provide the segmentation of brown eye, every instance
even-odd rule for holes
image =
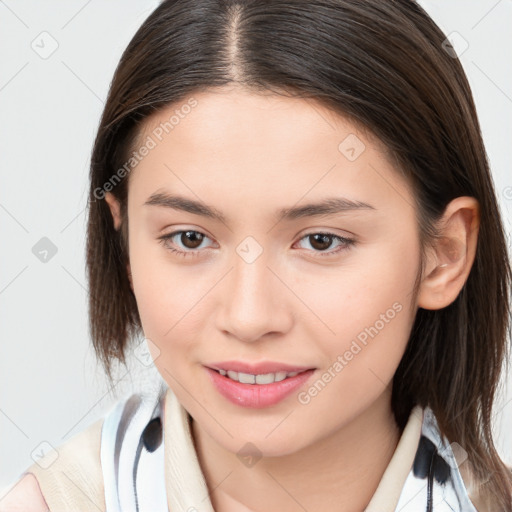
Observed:
[[[328,249],[331,245],[334,237],[331,235],[318,233],[320,234],[316,234],[308,235],[312,247],[318,250],[322,251]]]
[[[196,231],[189,230],[191,231],[184,231],[180,233],[179,239],[183,246],[189,249],[197,249],[201,244],[204,238],[204,235]]]
[[[301,241],[307,241],[311,248],[309,252],[317,253],[318,256],[324,257],[333,256],[355,245],[355,240],[347,238],[331,233],[325,233],[320,232],[316,233],[310,233],[302,237]],[[335,250],[328,250],[333,246]],[[332,244],[336,243],[336,245]]]
[[[171,252],[185,257],[190,256],[197,256],[203,251],[201,245],[204,240],[209,238],[208,236],[195,230],[179,230],[159,237],[159,241],[165,248]]]

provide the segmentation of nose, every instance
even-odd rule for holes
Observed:
[[[233,267],[225,279],[225,283],[220,291],[219,308],[217,319],[217,328],[225,334],[229,334],[240,341],[253,342],[272,335],[277,336],[288,331],[291,327],[293,320],[290,298],[294,295],[284,283],[285,279],[278,275],[277,271],[269,266],[265,252],[254,261],[250,262],[245,260],[236,253],[233,259]]]

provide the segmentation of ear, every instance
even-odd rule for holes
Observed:
[[[449,203],[438,225],[440,238],[434,241],[434,246],[429,249],[425,269],[425,273],[421,283],[418,295],[418,306],[425,309],[434,310],[443,308],[455,301],[468,277],[475,258],[480,218],[479,202],[473,197],[464,196],[456,198]]]
[[[118,200],[110,191],[105,194],[105,199],[110,209],[113,219],[114,227],[117,231],[120,227],[121,223],[120,204]]]
[[[117,230],[119,230],[121,226],[121,221],[120,204],[118,200],[110,191],[105,194],[105,199],[110,209],[113,218],[114,228]],[[133,292],[133,284],[130,263],[128,262],[126,266],[127,273],[131,288]]]

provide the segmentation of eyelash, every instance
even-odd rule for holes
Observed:
[[[318,257],[327,257],[332,256],[346,249],[348,249],[355,244],[355,240],[339,236],[332,233],[324,232],[312,232],[303,236],[300,240],[315,235],[323,235],[338,240],[342,244],[335,250],[330,252],[322,251],[312,251],[318,253]],[[208,238],[204,233],[196,230],[179,230],[162,236],[158,238],[159,242],[163,245],[166,250],[183,257],[187,257],[191,256],[194,257],[199,255],[200,249],[184,251],[167,246],[167,242],[177,235],[188,232],[198,233]]]

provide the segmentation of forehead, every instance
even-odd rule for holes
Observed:
[[[139,203],[158,189],[178,188],[188,195],[213,197],[218,204],[229,203],[229,198],[237,199],[238,204],[261,207],[263,201],[285,207],[308,195],[307,200],[337,192],[350,199],[381,204],[387,200],[397,200],[411,204],[412,193],[404,180],[390,162],[386,149],[381,142],[346,118],[332,111],[313,99],[294,98],[272,94],[258,94],[238,89],[219,89],[195,94],[158,111],[144,122],[134,147],[135,151],[145,144],[152,147],[130,173],[130,195],[137,194]]]
[[[284,143],[288,146],[293,142],[299,147],[316,135],[352,133],[372,144],[374,150],[386,154],[386,147],[366,129],[340,113],[335,112],[314,98],[299,98],[275,94],[268,91],[256,92],[249,91],[236,86],[225,86],[212,88],[202,92],[195,93],[158,111],[144,121],[139,131],[138,144],[156,130],[164,137],[172,132],[184,132],[188,129],[194,132],[195,139],[201,139],[203,148],[210,143],[227,145],[236,138],[237,142],[245,140],[248,148],[267,139],[275,144]],[[185,126],[178,130],[179,124]]]

